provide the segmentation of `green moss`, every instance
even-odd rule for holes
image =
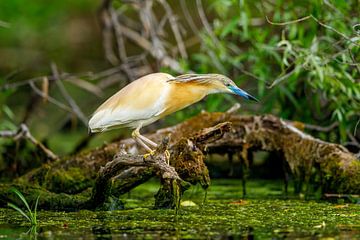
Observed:
[[[120,199],[125,202],[125,210],[107,211],[89,211],[85,210],[69,213],[49,211],[40,211],[38,217],[40,233],[39,238],[46,238],[50,234],[54,239],[73,238],[121,238],[125,235],[129,238],[149,239],[170,238],[193,239],[206,238],[210,239],[229,238],[241,239],[254,237],[255,239],[314,238],[355,239],[360,238],[360,204],[335,204],[326,202],[310,201],[305,201],[297,199],[282,199],[281,182],[261,181],[250,181],[248,185],[248,199],[244,200],[239,199],[242,193],[239,180],[214,180],[208,191],[208,202],[202,206],[204,192],[199,186],[195,187],[184,193],[183,200],[191,200],[201,207],[181,207],[176,216],[174,210],[153,210],[153,194],[158,190],[158,181],[151,181],[136,188],[129,194],[125,194]],[[26,222],[23,217],[9,209],[0,209],[0,235],[8,239],[14,239],[19,237],[21,231],[25,231]]]
[[[53,171],[52,173],[47,175],[46,180],[46,189],[53,192],[58,193],[62,192],[71,194],[78,193],[91,186],[93,186],[94,182],[90,180],[85,176],[89,175],[82,169],[78,167],[69,167],[67,170],[61,168]]]

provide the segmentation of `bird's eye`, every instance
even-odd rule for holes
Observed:
[[[224,84],[228,87],[230,87],[232,85],[229,83]]]

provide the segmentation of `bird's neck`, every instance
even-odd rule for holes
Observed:
[[[193,84],[192,86],[187,88],[192,94],[197,95],[202,95],[203,97],[209,94],[213,93],[213,89],[208,87],[207,84]]]

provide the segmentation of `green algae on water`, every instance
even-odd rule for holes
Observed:
[[[142,185],[135,189],[129,194],[121,195],[121,199],[125,204],[125,210],[105,211],[93,211],[83,210],[76,212],[63,212],[39,211],[38,220],[38,234],[42,239],[87,238],[101,237],[103,239],[109,238],[170,239],[192,239],[235,238],[252,237],[256,239],[309,238],[328,238],[355,239],[360,237],[360,205],[349,203],[344,204],[294,199],[282,199],[281,183],[270,181],[250,181],[248,185],[248,199],[241,199],[242,191],[239,180],[214,180],[212,186],[208,189],[207,200],[203,207],[180,207],[176,218],[173,210],[156,210],[152,209],[154,202],[153,196],[157,190],[157,182],[153,181]],[[14,215],[10,209],[0,209],[0,235],[8,239],[17,239],[21,231],[26,231],[26,221],[20,216]],[[204,193],[200,187],[194,187],[185,193],[182,201],[192,201],[198,206],[202,205]]]

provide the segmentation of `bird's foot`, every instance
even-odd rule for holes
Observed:
[[[151,150],[150,152],[149,150],[149,153],[144,154],[143,157],[145,159],[149,157],[154,155],[155,154],[155,150]]]
[[[167,150],[165,150],[164,155],[165,153],[166,162],[169,166],[170,164],[170,152]],[[145,154],[144,153],[143,158],[146,159],[149,157],[154,155],[155,154],[155,150],[151,150],[152,151],[148,151],[150,152]]]

